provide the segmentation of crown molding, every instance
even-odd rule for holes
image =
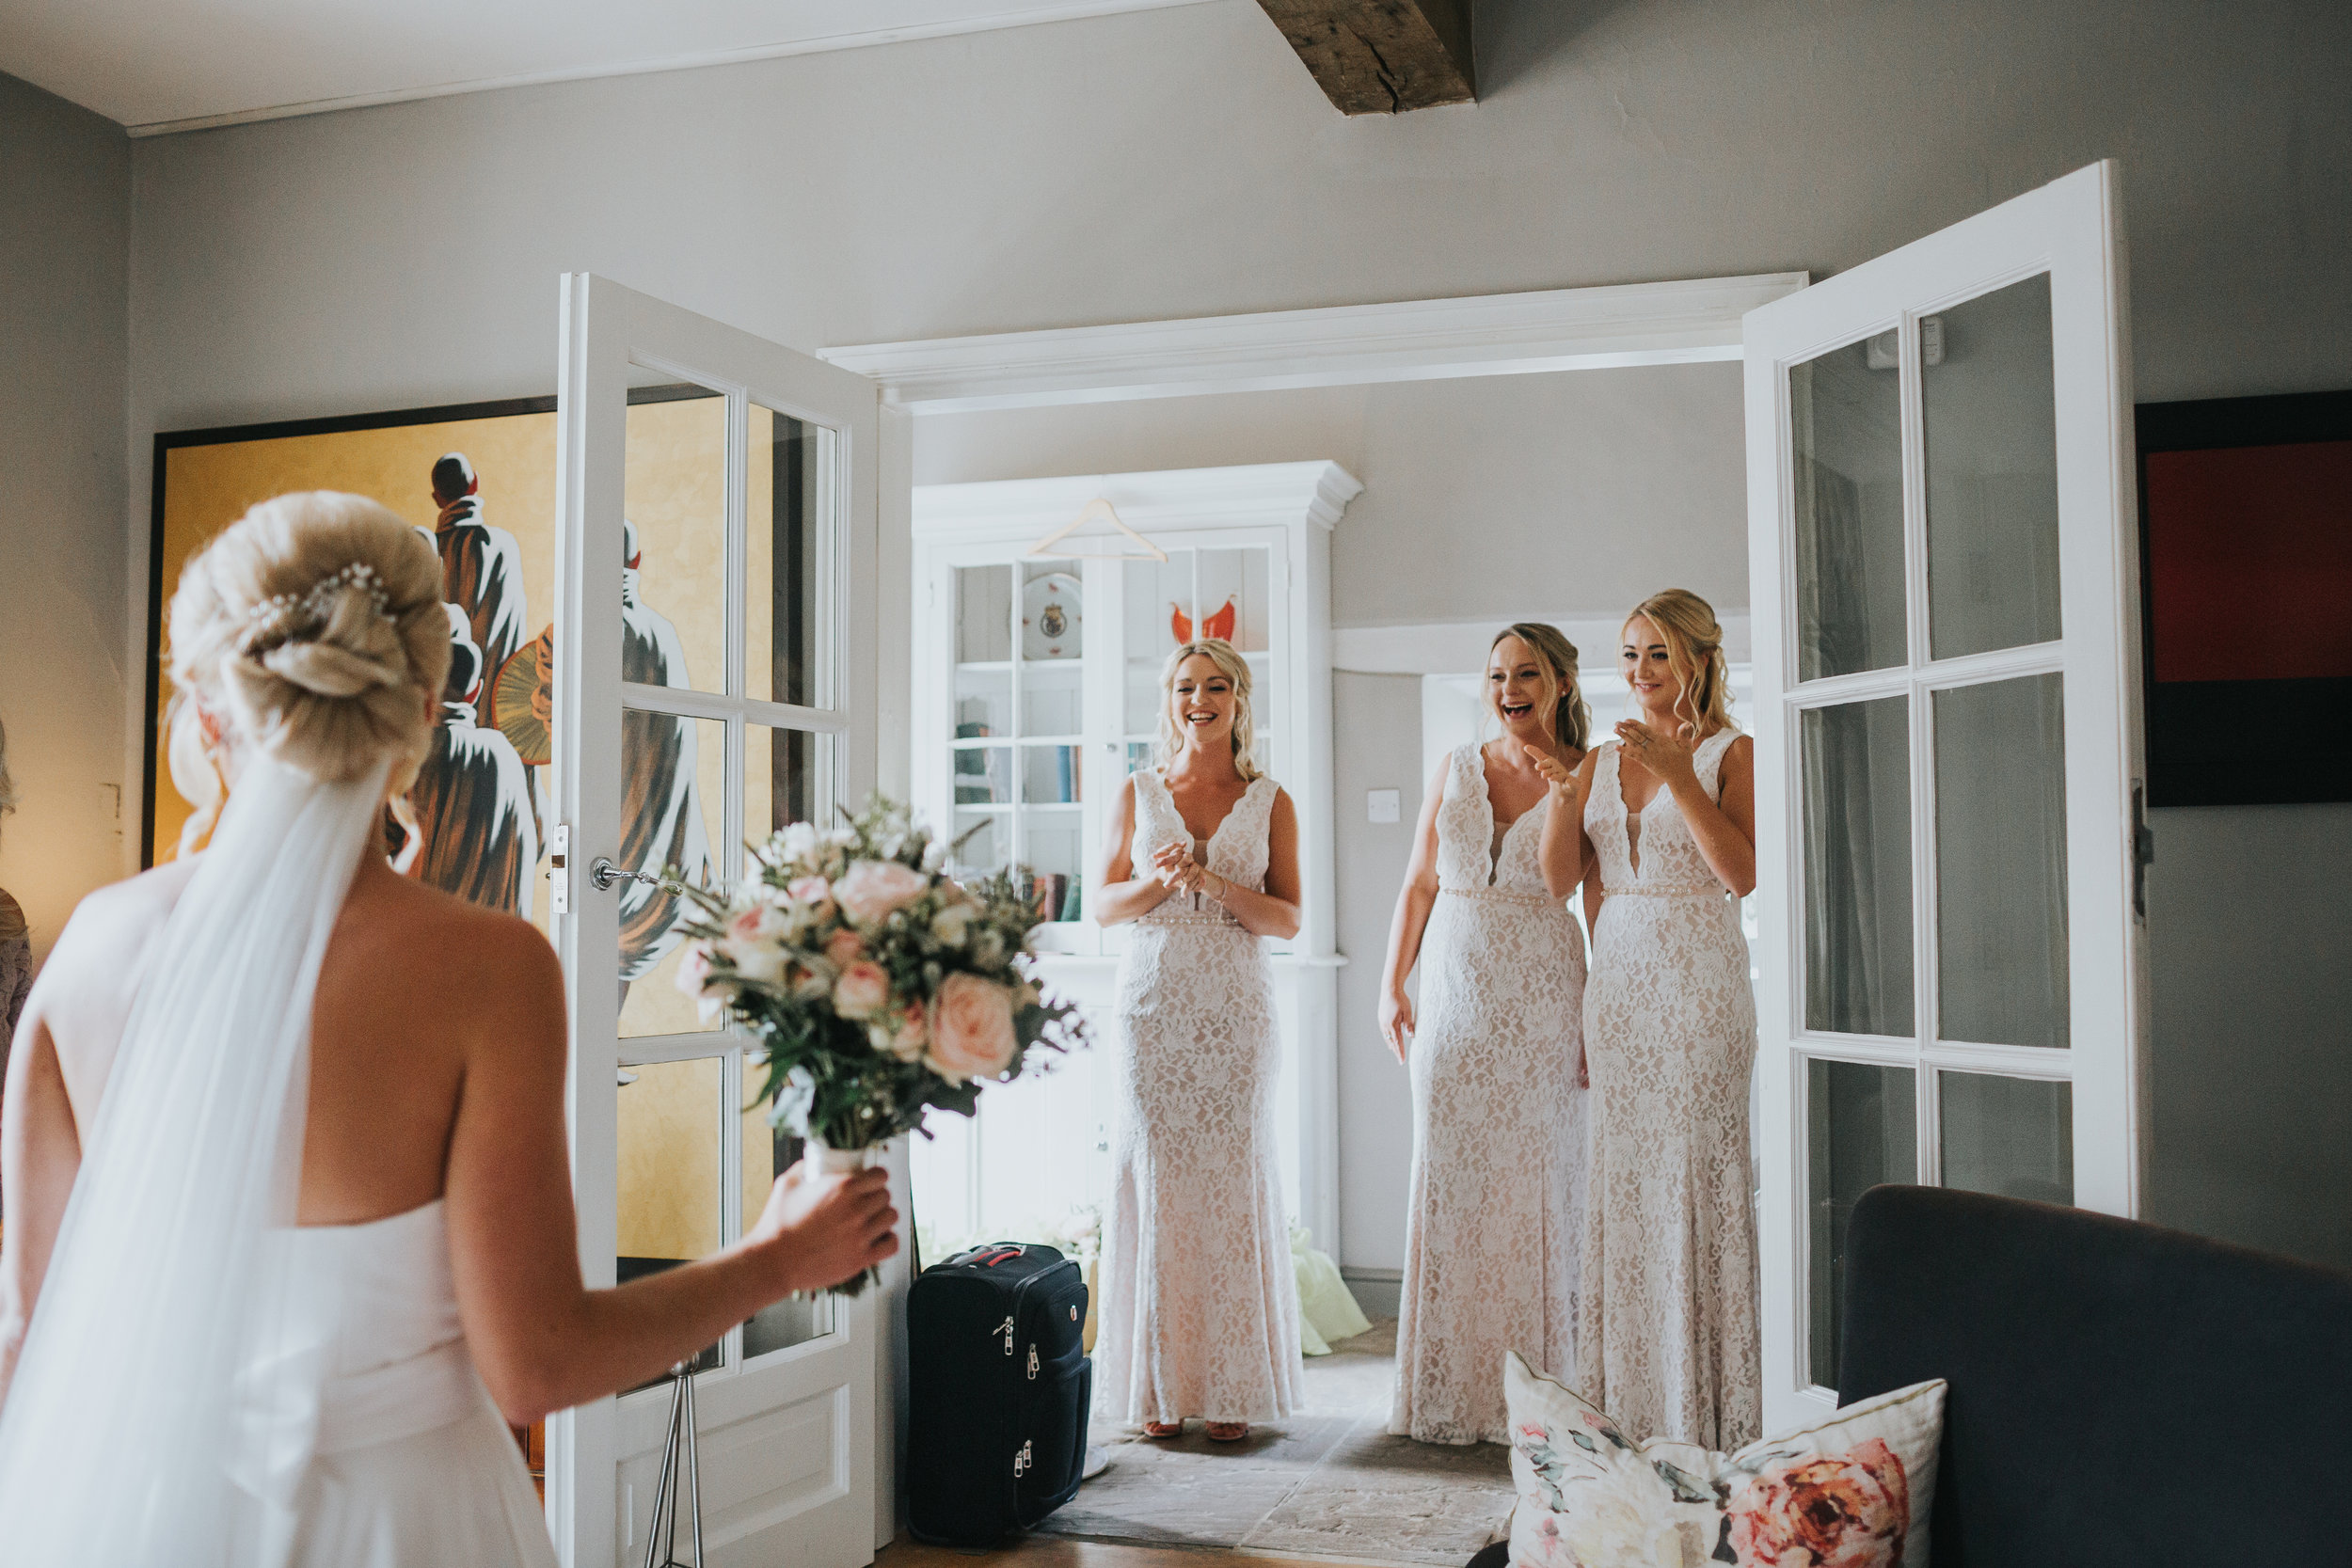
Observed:
[[[917,540],[950,538],[983,540],[1039,536],[1062,524],[1097,496],[1108,499],[1124,521],[1143,534],[1257,524],[1295,525],[1306,520],[1329,531],[1363,485],[1334,461],[1307,462],[924,485],[914,487],[913,535]]]
[[[881,381],[887,400],[916,413],[945,413],[1251,390],[1740,359],[1744,313],[1805,287],[1809,274],[1794,272],[1065,328],[822,349],[819,357]]]

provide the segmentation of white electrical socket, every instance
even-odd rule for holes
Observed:
[[[1375,824],[1392,824],[1401,821],[1401,791],[1395,788],[1371,790],[1367,792],[1367,822]]]

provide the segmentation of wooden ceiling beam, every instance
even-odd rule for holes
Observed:
[[[1258,0],[1334,105],[1346,115],[1394,114],[1424,107],[1475,102],[1470,0]]]

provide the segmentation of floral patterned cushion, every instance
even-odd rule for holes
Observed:
[[[1724,1562],[1742,1568],[1924,1568],[1946,1386],[1942,1379],[1919,1383],[1859,1402],[1820,1424],[1721,1454],[1692,1444],[1657,1440],[1633,1444],[1605,1413],[1512,1353],[1504,1377],[1518,1496],[1509,1535],[1511,1568],[1707,1568]]]

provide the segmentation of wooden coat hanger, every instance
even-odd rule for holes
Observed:
[[[1026,553],[1029,559],[1107,560],[1145,560],[1165,563],[1170,559],[1165,550],[1124,522],[1107,499],[1098,497],[1087,502],[1073,520],[1049,533],[1032,546]],[[1115,529],[1136,547],[1131,550],[1079,550],[1056,547],[1089,523],[1098,519],[1107,519]]]

